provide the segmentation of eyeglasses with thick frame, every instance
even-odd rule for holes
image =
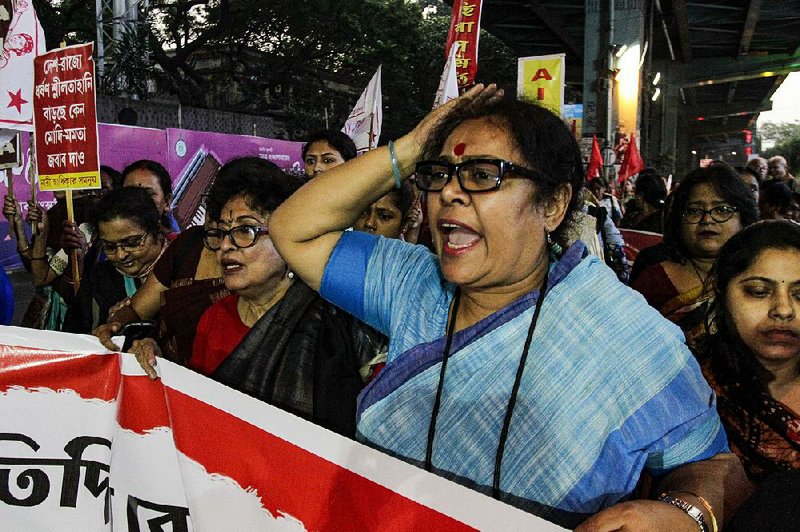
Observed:
[[[440,192],[449,182],[455,174],[459,184],[464,192],[488,192],[498,190],[507,174],[513,174],[526,179],[536,180],[540,177],[536,171],[504,160],[491,158],[477,158],[455,163],[439,160],[431,160],[421,161],[416,164],[415,171],[416,185],[419,190],[426,192]]]
[[[681,215],[682,220],[689,224],[698,224],[704,219],[707,214],[712,220],[717,223],[723,223],[728,221],[739,211],[736,207],[725,205],[719,205],[707,210],[695,207],[685,208]]]
[[[269,234],[269,228],[247,225],[240,225],[227,230],[217,229],[209,229],[204,232],[203,240],[205,247],[212,251],[216,251],[220,249],[225,238],[227,237],[235,247],[240,249],[252,247],[256,244],[260,236]]]
[[[103,240],[100,241],[104,253],[108,256],[115,255],[121,250],[124,252],[129,253],[136,251],[142,248],[149,233],[144,233],[142,234],[129,237],[120,242],[110,242]]]

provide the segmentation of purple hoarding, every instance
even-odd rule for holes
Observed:
[[[173,180],[173,211],[182,228],[202,220],[203,213],[200,198],[210,184],[217,169],[232,159],[244,156],[258,156],[274,163],[283,169],[302,172],[301,142],[296,142],[248,136],[174,129],[163,130],[107,124],[98,124],[100,163],[120,171],[129,164],[140,159],[150,159],[161,163],[168,169]],[[23,204],[23,212],[27,211],[26,203],[31,197],[28,175],[28,164],[29,134],[23,133],[21,139],[23,154],[23,166],[6,171],[12,181],[16,197]],[[0,215],[0,234],[4,236],[0,244],[0,263],[6,269],[20,268],[21,264],[15,249],[15,241],[9,238],[7,221]],[[48,209],[56,202],[51,192],[37,192],[37,201]],[[3,194],[7,194],[7,183],[3,179],[0,188]],[[0,179],[4,175],[0,169]]]
[[[178,129],[167,129],[166,136],[168,151],[168,169],[173,179],[173,214],[182,228],[192,225],[201,224],[205,213],[201,205],[201,197],[208,189],[218,168],[234,158],[246,156],[257,156],[270,161],[285,170],[302,171],[301,156],[302,143],[249,136],[194,131]]]

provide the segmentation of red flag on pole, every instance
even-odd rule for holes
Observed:
[[[586,175],[586,181],[590,182],[600,176],[600,170],[603,166],[603,162],[598,141],[596,135],[593,135],[592,148]]]
[[[449,58],[453,46],[457,47],[456,58],[457,82],[459,88],[470,86],[474,83],[477,70],[479,36],[482,0],[454,0],[453,5],[451,25],[448,34],[445,51]]]
[[[618,180],[621,184],[628,178],[638,173],[646,167],[641,156],[636,143],[635,135],[631,133],[631,137],[627,147],[623,161],[619,171]]]

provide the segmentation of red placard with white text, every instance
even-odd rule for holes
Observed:
[[[34,59],[34,120],[37,170],[39,177],[40,190],[56,190],[100,188],[97,127],[95,93],[95,72],[92,54],[92,43],[52,50]]]

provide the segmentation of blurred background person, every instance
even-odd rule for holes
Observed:
[[[306,178],[312,178],[327,170],[356,157],[357,153],[356,146],[350,137],[340,131],[330,130],[320,130],[309,135],[302,150]]]
[[[619,201],[613,193],[608,181],[602,177],[598,176],[589,182],[589,190],[593,193],[597,200],[599,205],[604,207],[615,226],[619,226],[622,218],[622,210]]]
[[[761,180],[759,173],[754,169],[748,166],[744,167],[740,166],[735,167],[735,168],[741,179],[750,190],[757,204],[759,201],[759,196],[760,192]]]
[[[792,193],[787,183],[775,180],[770,180],[763,183],[759,195],[759,202],[758,204],[761,220],[777,220],[784,219],[787,210],[791,202]]]
[[[768,177],[770,180],[774,180],[786,183],[790,189],[794,190],[796,181],[794,177],[789,173],[786,159],[783,156],[777,155],[770,158],[768,162]]]
[[[663,234],[665,200],[667,196],[667,191],[663,180],[654,169],[648,168],[639,173],[635,183],[633,209],[627,210],[622,222],[622,228]]]
[[[761,157],[753,157],[746,163],[746,167],[753,169],[758,175],[759,182],[763,182],[767,179],[768,169],[768,161]]]
[[[105,193],[115,190],[123,186],[122,174],[114,168],[107,165],[100,165],[100,173],[102,189]]]
[[[394,189],[372,204],[361,214],[353,226],[354,230],[380,235],[389,238],[401,238],[409,228],[411,223],[410,216],[415,197],[411,182],[404,182],[400,189]]]
[[[94,194],[83,194],[73,199],[75,222],[68,222],[65,196],[64,192],[55,192],[56,203],[48,210],[29,201],[26,220],[36,228],[29,242],[22,216],[22,208],[15,198],[5,195],[3,212],[17,240],[17,248],[25,268],[31,275],[31,282],[37,289],[21,321],[22,326],[40,329],[61,330],[68,305],[74,296],[72,264],[68,255],[75,249],[80,277],[84,268],[84,255],[92,236],[90,220],[92,210],[99,197]]]
[[[143,159],[132,163],[125,168],[122,173],[123,187],[129,187],[133,186],[143,188],[149,193],[161,218],[162,229],[171,239],[180,232],[180,228],[172,214],[170,204],[172,197],[172,180],[170,174],[159,162]]]
[[[785,218],[796,222],[800,223],[800,190],[792,192],[789,204],[785,212]]]
[[[706,281],[722,246],[736,233],[758,220],[758,212],[752,195],[733,168],[726,164],[716,164],[691,171],[676,189],[666,218],[663,247],[663,260],[649,264],[643,270],[632,275],[631,287],[642,293],[647,301],[663,315],[680,326],[690,344],[704,329],[705,311],[712,294]]]

